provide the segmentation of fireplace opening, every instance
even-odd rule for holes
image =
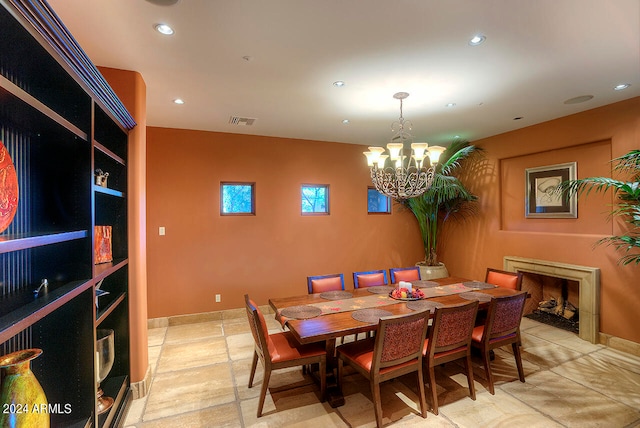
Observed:
[[[579,310],[577,306],[579,301],[579,282],[542,274],[524,273],[522,289],[527,291],[532,295],[525,307],[525,317],[577,334],[579,333]]]

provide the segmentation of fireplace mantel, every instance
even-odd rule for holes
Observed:
[[[561,263],[550,261],[512,256],[504,256],[504,270],[514,272],[520,272],[540,274],[577,281],[579,285],[579,337],[592,343],[598,343],[599,327],[600,285],[600,269],[598,268]]]

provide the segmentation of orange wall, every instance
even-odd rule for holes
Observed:
[[[244,293],[248,293],[263,305],[269,298],[306,292],[305,277],[311,274],[344,272],[348,289],[351,285],[351,271],[409,265],[423,258],[417,226],[411,214],[394,205],[393,216],[367,216],[365,189],[370,183],[361,146],[343,144],[148,127],[147,174],[148,310],[149,318],[242,307]],[[444,229],[439,255],[453,275],[482,279],[487,266],[502,267],[504,255],[533,258],[601,268],[601,332],[640,343],[640,307],[639,266],[618,266],[619,254],[607,246],[592,247],[598,238],[621,231],[619,223],[607,223],[607,197],[591,196],[578,202],[578,219],[524,219],[524,168],[578,161],[578,177],[607,174],[610,159],[637,147],[640,140],[640,97],[593,110],[474,142],[486,150],[486,160],[473,175],[472,188],[480,197],[480,215],[468,222]],[[222,179],[257,182],[257,215],[253,217],[219,217],[219,183]],[[331,184],[331,215],[327,217],[304,217],[299,214],[299,188],[302,183]],[[167,236],[158,237],[158,226],[166,226]],[[222,303],[214,303],[214,294],[222,293]]]
[[[416,221],[411,213],[396,205],[392,215],[367,215],[366,189],[371,183],[362,146],[323,142],[149,127],[147,132],[147,205],[148,281],[148,313],[150,318],[243,307],[246,292],[260,304],[267,304],[268,298],[307,293],[306,276],[344,272],[346,288],[353,288],[351,276],[352,271],[412,265],[424,257]],[[256,183],[256,216],[220,216],[219,181],[244,181]],[[330,184],[330,216],[301,216],[300,211],[300,184]],[[159,226],[166,227],[166,236],[158,236]],[[215,303],[214,294],[221,294],[222,303]]]
[[[472,187],[480,197],[480,217],[464,224],[446,228],[444,240],[445,244],[439,254],[451,273],[464,277],[483,278],[487,266],[503,267],[503,256],[518,256],[601,268],[600,332],[640,343],[640,266],[621,266],[616,263],[621,254],[610,247],[603,246],[593,247],[594,242],[605,236],[622,233],[624,223],[608,221],[607,214],[611,196],[592,195],[578,200],[578,219],[528,219],[524,217],[525,195],[525,168],[577,161],[577,177],[611,175],[609,160],[640,147],[640,97],[474,142],[486,150],[486,160],[480,173],[476,174]]]
[[[146,85],[140,74],[136,72],[100,67],[100,71],[138,124],[129,132],[128,145],[128,194],[129,276],[129,301],[131,381],[135,383],[143,380],[148,370],[147,297],[146,229],[145,181],[146,175]]]

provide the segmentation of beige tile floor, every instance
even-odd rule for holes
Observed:
[[[519,382],[513,356],[508,350],[497,350],[492,366],[496,380],[496,395],[489,394],[481,362],[474,358],[474,371],[477,401],[470,400],[461,367],[452,362],[436,369],[440,415],[429,413],[426,420],[418,416],[415,377],[402,378],[382,384],[383,415],[385,425],[397,427],[421,426],[454,427],[640,427],[640,358],[599,345],[594,345],[579,339],[576,335],[524,318],[522,326],[523,354],[526,383]],[[251,390],[247,386],[253,350],[253,342],[244,310],[223,312],[219,319],[189,324],[169,323],[169,327],[149,329],[149,357],[153,375],[149,394],[133,402],[125,422],[127,428],[184,427],[376,427],[368,382],[355,372],[346,375],[343,389],[345,405],[334,409],[318,400],[318,388],[297,369],[273,372],[263,417],[255,418],[263,368],[258,366],[257,381]],[[272,315],[267,317],[271,332],[282,331]]]

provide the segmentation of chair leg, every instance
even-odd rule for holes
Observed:
[[[263,383],[261,389],[258,406],[257,412],[257,416],[258,418],[262,416],[263,405],[264,405],[267,390],[271,372],[270,370],[265,368]]]
[[[370,381],[373,401],[374,405],[374,409],[377,427],[380,428],[383,426],[383,422],[381,400],[380,387],[379,383],[376,383],[372,378]]]
[[[425,419],[427,416],[427,407],[425,395],[424,381],[423,372],[423,368],[421,364],[417,372],[418,384],[418,388],[420,405],[421,415]]]
[[[343,364],[344,364],[342,359],[338,357],[337,377],[336,383],[339,392],[342,393],[342,383],[343,369],[344,371]]]
[[[483,362],[487,379],[490,394],[495,395],[493,380],[493,378],[490,366],[490,359],[489,350],[485,350],[483,353]]]
[[[250,389],[253,385],[253,382],[256,369],[257,368],[258,356],[257,352],[254,349],[254,352],[252,364],[249,381],[248,386]]]
[[[471,362],[471,357],[470,352],[469,352],[464,360],[464,362],[467,374],[470,396],[475,402],[476,398],[476,395],[474,383],[473,370]]]
[[[321,402],[324,402],[326,399],[326,369],[327,365],[325,357],[320,361],[319,365],[320,387],[321,398]]]
[[[428,370],[429,386],[431,391],[432,411],[435,415],[438,415],[438,405],[437,388],[435,378],[435,372],[434,367],[429,363]]]
[[[520,349],[519,344],[518,342],[514,342],[513,344],[512,342],[512,347],[515,358],[519,376],[520,381],[524,383],[525,379],[522,362]]]

